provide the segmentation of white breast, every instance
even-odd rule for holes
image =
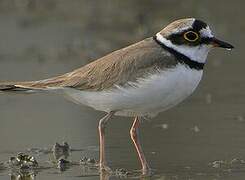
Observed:
[[[201,79],[203,70],[197,70],[191,69],[179,63],[175,68],[170,69],[166,71],[161,71],[158,73],[149,75],[147,78],[141,79],[134,83],[130,83],[129,82],[130,86],[124,87],[116,87],[112,90],[96,92],[80,91],[75,89],[67,88],[65,89],[65,93],[73,100],[79,103],[84,105],[89,106],[97,110],[109,112],[110,111],[116,111],[116,115],[129,116],[133,116],[137,115],[142,116],[153,116],[160,112],[170,108],[181,102],[193,92],[199,83]]]

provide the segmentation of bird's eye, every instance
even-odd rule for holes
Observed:
[[[193,31],[189,31],[185,33],[184,32],[184,37],[187,41],[194,42],[198,40],[199,38],[199,37],[198,33],[197,33]]]

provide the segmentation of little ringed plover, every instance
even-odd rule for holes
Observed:
[[[143,174],[147,174],[150,169],[145,157],[138,137],[139,119],[142,117],[154,117],[160,112],[164,111],[176,105],[188,97],[195,90],[201,79],[203,74],[203,69],[209,52],[212,48],[217,47],[232,49],[234,46],[215,38],[208,25],[202,21],[194,18],[187,18],[174,21],[159,32],[153,37],[147,38],[139,42],[113,52],[80,68],[68,73],[58,76],[43,80],[23,82],[6,82],[0,83],[0,91],[42,92],[61,92],[72,100],[80,104],[94,108],[96,110],[103,111],[107,113],[99,122],[100,152],[100,166],[101,170],[106,169],[105,150],[105,141],[104,137],[106,124],[113,115],[134,117],[134,121],[130,131],[131,138],[135,146],[142,168]]]

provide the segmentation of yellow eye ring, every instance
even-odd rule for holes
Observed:
[[[194,42],[198,40],[199,38],[199,37],[198,33],[197,33],[193,31],[189,31],[185,33],[184,32],[184,37],[187,41],[192,42]]]

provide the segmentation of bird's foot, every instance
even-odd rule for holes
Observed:
[[[100,167],[100,173],[103,173],[112,174],[113,171],[112,171],[110,167],[105,165],[106,164],[100,164],[99,169]]]
[[[148,177],[153,175],[153,170],[151,168],[147,167],[148,168],[143,168],[142,171],[142,176],[144,177]]]

